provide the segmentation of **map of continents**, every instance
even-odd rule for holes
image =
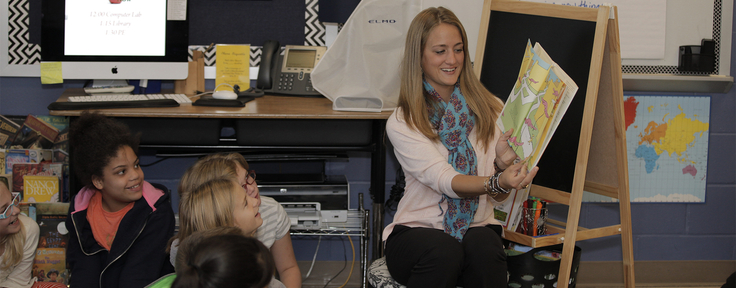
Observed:
[[[625,120],[631,202],[704,202],[705,198],[709,129],[710,97],[637,96],[630,96],[624,98]],[[585,201],[609,202],[615,199],[586,193]]]

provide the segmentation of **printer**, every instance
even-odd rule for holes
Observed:
[[[261,195],[272,197],[284,206],[292,221],[292,226],[304,223],[311,225],[315,223],[313,219],[314,212],[320,215],[319,223],[346,222],[349,199],[349,187],[346,177],[342,175],[304,174],[258,174],[258,186]],[[298,220],[301,215],[303,220]],[[295,205],[301,203],[305,205]]]

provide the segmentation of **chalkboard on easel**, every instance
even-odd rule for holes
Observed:
[[[577,94],[550,142],[538,164],[540,169],[534,180],[534,184],[562,191],[571,191],[572,187],[582,120],[595,34],[596,22],[496,11],[491,11],[480,77],[481,82],[493,93],[505,101],[513,88],[521,64],[527,41],[538,42],[550,56],[575,82],[579,87]]]

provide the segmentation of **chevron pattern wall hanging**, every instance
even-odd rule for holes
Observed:
[[[10,0],[8,4],[8,64],[15,65],[27,65],[40,63],[40,46],[36,44],[29,44],[29,2],[26,0]]]
[[[305,38],[304,45],[311,46],[325,46],[325,25],[318,20],[318,15],[319,9],[318,0],[306,0],[305,23]]]

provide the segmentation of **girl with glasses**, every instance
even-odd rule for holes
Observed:
[[[263,225],[257,229],[254,236],[270,249],[273,255],[280,281],[288,288],[297,288],[302,286],[301,272],[296,261],[289,231],[291,223],[287,213],[277,201],[270,197],[260,195],[256,181],[256,174],[254,170],[249,170],[249,165],[243,156],[239,153],[218,153],[209,155],[198,161],[194,166],[205,165],[215,159],[224,159],[234,163],[238,180],[250,196],[259,200],[260,204],[259,210],[263,221]],[[197,181],[185,180],[191,176],[183,177],[179,188],[180,194],[184,191],[191,189],[187,186],[201,182],[201,180]],[[217,175],[221,169],[211,168],[212,174],[203,173],[197,176],[210,175]]]
[[[67,263],[71,271],[69,283],[71,287],[141,287],[174,270],[165,252],[168,240],[174,234],[175,220],[168,190],[163,186],[155,186],[145,180],[137,153],[138,137],[133,135],[125,124],[95,113],[84,112],[80,117],[72,122],[69,134],[71,149],[71,163],[77,177],[84,186],[72,199],[66,224],[70,237],[67,249]]]
[[[19,195],[13,196],[6,186],[0,182],[0,213],[0,250],[2,254],[0,265],[0,287],[32,287],[36,279],[31,273],[39,237],[39,227],[37,223],[25,215],[21,214],[18,206],[19,200]]]
[[[296,261],[289,232],[290,226],[290,221],[285,211],[279,203],[272,198],[259,195],[254,171],[248,171],[249,165],[240,153],[219,153],[206,156],[198,161],[182,176],[178,190],[180,194],[180,203],[189,197],[191,191],[201,183],[225,175],[235,175],[239,183],[252,198],[259,202],[259,210],[263,223],[256,231],[254,236],[271,250],[280,280],[287,287],[301,287],[301,273]],[[171,245],[172,264],[176,248],[173,244]],[[183,239],[182,228],[176,238]],[[182,218],[182,209],[180,204],[180,223]],[[276,279],[273,283],[280,282]]]
[[[62,288],[66,286],[61,283],[47,282],[40,282],[32,273],[34,260],[38,243],[40,230],[38,224],[32,219],[20,213],[19,203],[20,199],[19,194],[13,195],[4,184],[0,184],[0,255],[0,287],[5,287],[14,288],[18,287],[25,288]]]

